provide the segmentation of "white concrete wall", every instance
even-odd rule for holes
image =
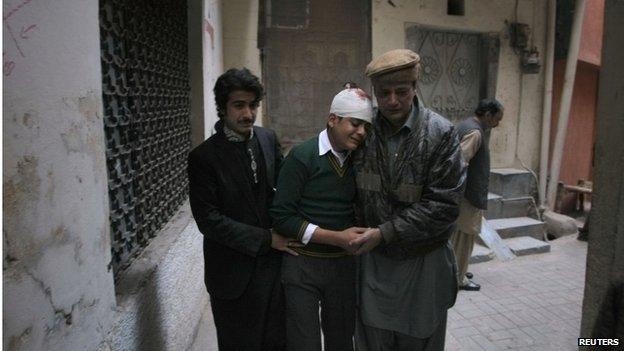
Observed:
[[[115,306],[113,275],[108,266],[111,259],[108,214],[107,178],[104,133],[102,120],[100,55],[97,1],[51,0],[4,0],[3,5],[4,24],[3,41],[3,124],[3,239],[4,247],[3,280],[3,348],[9,350],[92,350],[104,338],[112,323]]]
[[[229,0],[223,2],[222,8],[223,26],[223,65],[224,69],[246,67],[253,73],[262,79],[262,69],[260,57],[260,51],[258,48],[258,29],[259,1],[255,0]],[[263,120],[262,105],[261,103],[257,116],[256,125],[262,125]]]
[[[394,7],[386,0],[372,0],[372,56],[376,57],[388,50],[405,47],[405,24],[410,23],[462,31],[489,32],[498,32],[501,39],[496,97],[505,107],[505,116],[500,126],[492,132],[490,144],[493,167],[519,166],[523,163],[533,169],[538,169],[539,157],[543,85],[543,69],[537,74],[521,74],[519,57],[515,54],[509,44],[509,36],[505,21],[512,22],[516,21],[515,0],[465,0],[465,16],[447,16],[447,2],[436,0],[393,0]],[[517,21],[530,24],[533,34],[533,40],[543,61],[545,50],[546,1],[519,0],[518,5]]]
[[[203,312],[208,305],[208,295],[205,289],[203,275],[204,269],[202,249],[202,236],[191,217],[190,208],[187,202],[183,207],[131,265],[128,269],[120,274],[116,285],[117,295],[117,312],[114,326],[103,350],[127,351],[138,350],[186,350],[191,346],[197,334]]]
[[[205,139],[214,134],[214,125],[218,119],[213,91],[214,85],[218,77],[222,74],[224,69],[223,54],[223,33],[222,8],[227,1],[213,0],[203,0],[203,8],[204,42],[203,51],[204,69],[203,73],[204,81],[204,121]]]

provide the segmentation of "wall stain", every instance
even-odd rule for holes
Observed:
[[[36,122],[38,119],[36,115],[36,112],[31,111],[23,114],[22,121],[23,125],[29,128],[33,128],[36,124]]]
[[[63,141],[66,150],[68,154],[72,152],[81,153],[85,153],[85,143],[82,137],[82,126],[76,123],[72,123],[70,128],[66,133],[61,133],[61,137]]]
[[[77,239],[74,245],[74,259],[78,264],[80,267],[84,262],[81,256],[81,251],[83,247],[83,244],[81,240],[79,239]]]
[[[78,98],[77,103],[79,112],[90,122],[94,122],[100,119],[100,99],[95,97],[95,95],[93,92],[89,92],[87,96],[81,97]]]
[[[60,225],[55,228],[51,231],[52,238],[56,241],[60,243],[65,243],[67,242],[69,238],[69,234],[66,227],[64,225]]]
[[[10,336],[9,338],[8,349],[9,351],[18,350],[25,344],[27,343],[29,338],[32,331],[32,326],[27,327],[23,332],[18,335]]]
[[[46,191],[46,197],[49,202],[53,203],[54,201],[55,190],[56,184],[54,174],[52,167],[51,165],[47,173],[48,187]]]
[[[38,174],[38,158],[30,155],[24,155],[17,163],[17,174],[3,182],[3,211],[4,217],[3,222],[5,237],[5,260],[14,261],[23,258],[27,249],[31,244],[26,241],[18,234],[31,227],[29,225],[33,218],[24,218],[24,213],[31,213],[39,198],[41,180]]]

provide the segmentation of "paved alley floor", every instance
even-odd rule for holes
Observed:
[[[587,243],[576,240],[576,234],[551,241],[551,253],[546,253],[519,257],[509,262],[502,262],[495,259],[489,262],[472,265],[468,268],[474,275],[473,280],[481,285],[481,291],[477,292],[460,291],[456,304],[449,312],[447,331],[446,350],[461,350],[465,351],[482,350],[577,350],[577,339],[579,334],[584,286]]]
[[[551,241],[551,253],[546,253],[519,257],[509,262],[503,262],[496,260],[469,266],[469,270],[475,274],[473,280],[482,286],[481,291],[475,292],[460,291],[455,305],[449,312],[447,331],[446,350],[452,351],[495,350],[577,350],[577,339],[579,334],[585,274],[587,243],[578,241],[575,235]],[[216,336],[209,306],[207,306],[193,346],[190,350],[217,351]]]

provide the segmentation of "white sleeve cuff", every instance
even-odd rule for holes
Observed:
[[[312,237],[314,232],[318,227],[317,225],[310,223],[309,223],[306,228],[301,240],[301,242],[305,245],[307,245],[309,241],[310,241]]]

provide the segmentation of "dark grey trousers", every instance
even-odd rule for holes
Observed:
[[[444,314],[443,318],[438,326],[430,337],[426,338],[418,338],[397,332],[364,325],[358,317],[356,332],[356,347],[357,351],[443,351],[444,349],[446,332],[447,314]]]
[[[211,304],[217,335],[219,351],[285,351],[285,345],[284,337],[285,331],[284,300],[280,276],[280,261],[274,258],[264,256],[257,259],[255,270],[246,289],[241,296],[233,300],[221,299],[211,296]]]
[[[353,350],[353,336],[355,325],[355,261],[353,257],[327,258],[319,258],[300,255],[296,256],[285,255],[282,268],[282,281],[285,293],[286,307],[286,332],[287,350],[294,351],[321,351],[321,337],[320,330],[322,326],[325,351],[348,351]],[[321,311],[319,323],[319,303]]]

